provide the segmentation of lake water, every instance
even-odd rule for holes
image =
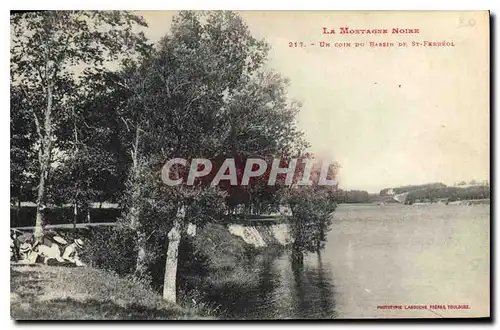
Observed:
[[[341,205],[334,213],[333,225],[324,251],[320,254],[306,255],[303,268],[293,268],[287,255],[259,260],[254,267],[259,272],[260,286],[249,291],[233,294],[230,299],[219,297],[226,317],[259,319],[270,318],[313,318],[456,317],[489,316],[489,302],[490,212],[489,205],[466,206],[433,204],[416,206],[394,205]],[[398,309],[381,309],[377,306],[396,305]],[[460,305],[469,309],[450,309],[449,305]],[[427,305],[428,309],[412,309],[416,305]]]

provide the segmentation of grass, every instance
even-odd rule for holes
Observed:
[[[189,282],[189,287],[194,289],[197,295],[203,299],[215,296],[219,293],[227,294],[231,292],[237,295],[240,292],[249,292],[259,286],[260,276],[255,265],[265,261],[269,256],[278,254],[283,250],[282,246],[273,245],[257,248],[244,242],[242,238],[231,234],[224,225],[216,224],[209,224],[199,231],[192,241],[194,251],[189,253],[190,259],[195,261],[197,267],[201,265],[203,270],[191,269],[188,264],[182,263],[187,267],[186,271],[190,273],[190,278],[185,279]],[[215,300],[224,305],[228,302],[225,297]],[[217,311],[223,313],[224,306]]]
[[[266,254],[273,253],[282,249],[271,245],[264,248],[256,248],[244,242],[242,238],[232,235],[223,224],[208,224],[180,248],[179,273],[178,283],[181,287],[177,302],[182,306],[166,304],[159,294],[161,288],[155,284],[156,291],[149,287],[135,281],[123,271],[130,262],[134,263],[135,254],[128,254],[126,236],[118,236],[113,240],[105,235],[88,237],[78,231],[79,236],[86,237],[89,243],[82,255],[87,263],[102,267],[109,266],[110,271],[88,267],[82,268],[72,268],[40,265],[32,266],[11,265],[11,317],[17,320],[79,320],[84,319],[107,320],[160,319],[193,319],[220,315],[225,307],[208,298],[219,292],[237,294],[253,290],[259,283],[259,275],[253,265],[264,259]],[[103,245],[98,252],[90,242],[116,242],[120,244]],[[101,264],[92,259],[97,256],[104,257]],[[158,269],[164,270],[164,260],[160,260]],[[67,239],[76,235],[71,232],[63,234]],[[92,233],[102,233],[99,228]]]
[[[208,269],[209,273],[207,280],[211,288],[223,285],[251,286],[258,282],[258,276],[251,267],[251,260],[259,255],[260,251],[252,246],[244,242],[242,238],[232,235],[224,226],[220,225],[211,224],[202,229],[199,234],[195,238],[194,243],[196,251],[200,251],[207,260],[206,265]]]
[[[142,319],[157,320],[200,319],[201,317],[191,310],[175,305],[164,302],[159,294],[138,283],[126,278],[122,278],[107,272],[87,267],[83,268],[72,268],[40,265],[32,266],[11,265],[11,317],[16,320],[138,320]]]

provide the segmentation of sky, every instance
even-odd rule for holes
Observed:
[[[298,124],[315,153],[339,163],[341,167],[337,180],[341,189],[358,189],[376,193],[382,189],[402,185],[441,182],[451,185],[458,181],[489,180],[489,18],[486,12],[356,12],[270,12],[248,11],[240,13],[255,37],[266,40],[271,47],[268,66],[291,80],[289,97],[302,103],[303,107],[298,117]],[[173,12],[148,11],[135,13],[143,16],[149,25],[146,35],[155,42],[168,32]],[[378,35],[340,34],[340,26],[352,29],[388,29],[388,34]],[[455,47],[411,47],[412,43],[425,41],[454,42]],[[406,42],[408,47],[369,47],[369,42]],[[412,34],[391,34],[392,28],[420,30]],[[351,47],[334,47],[335,43],[351,42]],[[323,34],[323,27],[335,30],[336,34]],[[330,43],[330,47],[318,47],[321,41]],[[302,42],[307,47],[291,47],[298,43]],[[354,47],[354,43],[364,43],[364,47]]]

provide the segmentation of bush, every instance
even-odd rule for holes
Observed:
[[[82,259],[86,260],[91,266],[107,270],[122,276],[133,273],[135,269],[137,252],[135,244],[135,232],[129,229],[122,227],[109,227],[105,228],[92,228],[90,236],[82,254]]]
[[[180,248],[178,272],[178,282],[182,299],[192,303],[191,297],[199,305],[201,300],[211,301],[212,296],[218,292],[225,292],[229,290],[241,291],[257,285],[258,277],[253,270],[248,267],[250,259],[254,258],[259,254],[259,250],[247,244],[239,237],[232,235],[224,225],[214,224],[209,224],[202,229],[198,233],[194,238],[190,237],[183,241]],[[214,310],[214,305],[205,305],[203,309]]]

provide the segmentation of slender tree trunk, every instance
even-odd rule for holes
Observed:
[[[140,229],[137,234],[138,235],[136,244],[138,252],[137,253],[135,272],[134,275],[138,278],[144,279],[146,274],[147,274],[146,251],[146,238],[144,232]]]
[[[138,204],[141,197],[139,191],[140,187],[138,187],[137,182],[133,188],[132,197],[132,205],[129,212],[129,221],[130,227],[134,229],[137,235],[136,244],[137,254],[136,259],[135,276],[139,278],[144,278],[144,276],[147,272],[146,255],[146,243],[145,234],[139,220],[139,208]]]
[[[78,207],[76,202],[75,200],[74,207],[73,224],[73,228],[76,229],[77,220],[78,214]]]
[[[181,231],[182,223],[184,220],[184,211],[185,210],[181,209],[180,216],[176,217],[172,228],[168,234],[168,245],[164,279],[163,298],[166,302],[176,303],[176,280],[177,276],[178,256],[178,252],[181,239]]]
[[[132,181],[132,191],[131,206],[130,210],[129,217],[130,226],[135,229],[139,223],[139,210],[137,205],[139,204],[139,200],[141,197],[139,182],[138,181],[140,173],[140,167],[138,154],[139,142],[139,135],[140,129],[137,125],[136,132],[135,141],[132,149],[130,152],[132,159],[132,171],[131,175]]]
[[[137,251],[135,272],[134,273],[137,278],[144,278],[144,276],[147,272],[146,253],[146,240],[144,230],[140,224],[139,217],[139,208],[135,205],[133,205],[130,210],[130,215],[129,213],[131,227],[136,231],[137,236],[136,243],[135,241]],[[135,198],[133,202],[135,204],[137,200]],[[135,191],[138,187],[134,187]],[[137,198],[141,198],[138,195]]]
[[[35,226],[34,235],[38,240],[42,235],[42,227],[45,221],[43,214],[44,201],[45,197],[45,186],[47,174],[45,167],[45,161],[40,168],[40,178],[38,187],[37,202],[37,209]]]
[[[86,205],[86,211],[87,209],[86,216],[86,221],[87,223],[91,223],[91,213],[92,205],[93,201],[91,201],[87,200]],[[90,191],[90,185],[89,180],[87,180],[86,185],[87,192],[88,191]]]
[[[136,231],[137,236],[136,245],[137,250],[136,265],[134,275],[139,278],[144,278],[147,273],[147,265],[146,258],[147,254],[146,241],[146,236],[139,219],[140,215],[141,191],[141,187],[139,181],[140,172],[143,170],[142,165],[140,162],[139,152],[140,132],[141,128],[137,124],[135,132],[135,138],[134,143],[130,152],[132,160],[132,170],[131,174],[132,182],[132,190],[130,203],[131,204],[128,216],[129,226]]]
[[[19,194],[19,197],[17,201],[17,206],[15,222],[15,226],[19,226],[20,222],[21,205],[21,197]]]
[[[51,139],[52,131],[51,115],[52,109],[52,86],[50,83],[47,87],[47,105],[45,110],[44,123],[44,136],[39,154],[40,168],[40,178],[38,187],[36,220],[34,234],[35,238],[38,239],[42,236],[42,228],[45,220],[43,216],[42,210],[45,200],[45,187],[50,167],[51,151],[52,143]]]
[[[76,229],[77,220],[78,216],[78,206],[77,204],[79,192],[78,189],[78,171],[76,171],[75,176],[73,179],[75,180],[74,187],[74,194],[75,192],[74,201],[74,215],[73,224],[74,229]],[[75,160],[78,155],[79,151],[78,133],[76,123],[76,118],[75,114],[74,107],[72,109],[74,136],[74,154]]]
[[[135,273],[134,271],[135,276],[139,278],[143,278],[147,270],[145,261],[146,255],[145,234],[141,225],[139,217],[140,217],[140,201],[141,195],[140,190],[141,188],[137,180],[139,170],[136,166],[133,170],[133,181],[131,205],[128,216],[129,218],[129,224],[132,229],[136,231],[137,236],[136,243],[135,241],[137,251]]]

